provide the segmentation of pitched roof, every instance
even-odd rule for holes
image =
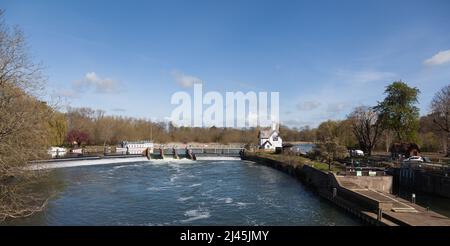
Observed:
[[[269,144],[270,146],[274,145],[268,140],[267,140],[260,146],[266,146],[264,145]]]
[[[275,131],[278,135],[278,132],[279,131],[270,129],[266,129],[264,130],[260,130],[259,134],[259,138],[269,138]]]

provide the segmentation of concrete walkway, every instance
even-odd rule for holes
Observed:
[[[361,187],[354,183],[346,180],[339,181],[339,177],[336,177],[340,185],[345,188],[377,202],[390,203],[392,204],[392,208],[388,211],[383,211],[383,218],[390,221],[395,224],[401,225],[418,226],[450,226],[450,220],[448,217],[426,209],[416,204],[414,204],[406,200],[393,195]]]

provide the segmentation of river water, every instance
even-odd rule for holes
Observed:
[[[50,200],[48,208],[43,212],[28,218],[9,221],[9,225],[330,225],[359,225],[359,222],[314,194],[291,176],[265,166],[246,161],[200,161],[176,160],[178,161],[140,162],[124,164],[61,168],[50,171],[52,178],[63,182],[64,186],[58,194]]]

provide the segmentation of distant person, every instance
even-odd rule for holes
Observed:
[[[194,160],[194,157],[196,160],[195,155],[193,155],[192,149],[191,149],[186,146],[186,158],[193,160]]]
[[[179,159],[178,154],[177,154],[175,146],[172,148],[173,158],[175,159]]]
[[[241,158],[244,157],[245,157],[245,149],[241,149],[239,152],[239,154]]]
[[[188,146],[186,144],[185,150],[185,154],[186,158],[190,159]]]
[[[149,148],[146,148],[145,153],[145,155],[149,161],[151,158],[150,152]]]
[[[164,153],[163,148],[160,147],[159,150],[161,158],[162,159],[164,159]]]

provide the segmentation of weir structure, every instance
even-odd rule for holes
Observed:
[[[68,167],[85,166],[112,164],[121,164],[139,162],[149,162],[162,160],[177,161],[216,160],[240,160],[240,155],[244,148],[239,147],[215,146],[210,147],[198,147],[180,148],[166,147],[156,148],[151,151],[147,150],[140,154],[120,154],[98,155],[82,155],[66,158],[56,158],[48,160],[40,160],[31,162],[28,168],[34,170],[60,168]]]

